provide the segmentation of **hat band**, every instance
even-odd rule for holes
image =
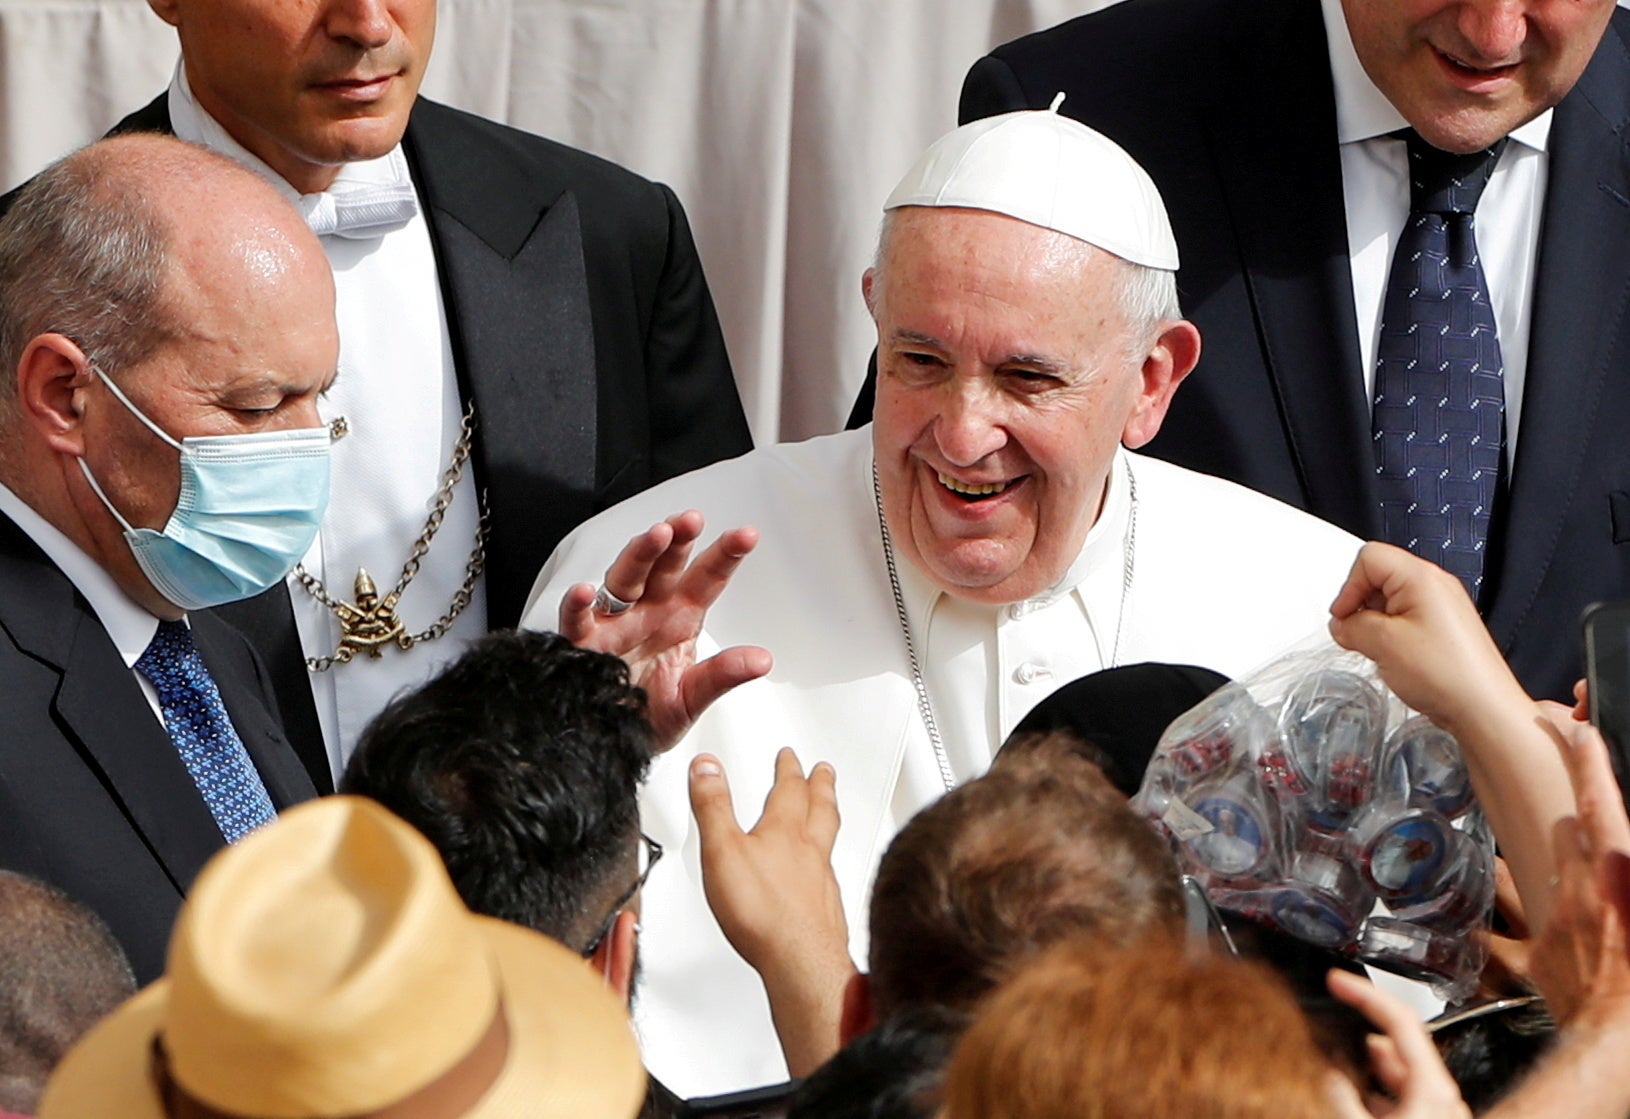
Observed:
[[[269,1116],[256,1113],[218,1110],[192,1095],[174,1078],[161,1033],[152,1039],[150,1066],[151,1079],[167,1119],[409,1119],[460,1119],[476,1106],[506,1071],[510,1054],[510,1028],[501,998],[488,1028],[467,1054],[439,1077],[410,1094],[371,1111],[353,1112],[314,1111],[302,1116]]]

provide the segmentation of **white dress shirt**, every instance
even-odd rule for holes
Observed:
[[[1394,248],[1409,212],[1410,197],[1405,143],[1387,136],[1409,124],[1368,77],[1357,57],[1339,0],[1322,0],[1335,99],[1347,228],[1361,359],[1367,397],[1373,401],[1376,354],[1385,291]],[[1553,112],[1549,110],[1512,132],[1475,211],[1475,237],[1496,316],[1505,387],[1506,465],[1514,461],[1527,361],[1537,246],[1547,179],[1546,150]]]
[[[338,600],[353,601],[358,568],[366,568],[383,598],[394,586],[424,524],[458,438],[463,415],[429,229],[417,207],[409,220],[374,237],[323,236],[322,244],[334,271],[340,346],[339,376],[320,406],[324,420],[345,416],[350,433],[333,445],[330,503],[318,536],[302,563]],[[309,676],[330,762],[337,777],[365,725],[395,694],[425,682],[487,629],[484,581],[478,581],[469,605],[442,639],[405,652],[392,645],[377,660],[366,656]],[[422,631],[443,615],[463,581],[479,518],[473,471],[467,467],[436,539],[396,610],[410,634]],[[174,134],[236,158],[273,185],[308,218],[327,204],[323,194],[301,196],[280,175],[240,145],[196,104],[179,64],[167,97]],[[334,615],[291,577],[289,589],[305,655],[319,658],[333,652],[341,634]],[[375,182],[412,182],[400,145],[381,158],[344,165],[327,195]]]
[[[145,695],[156,717],[164,722],[156,691],[148,679],[133,667],[157,633],[159,620],[129,597],[108,572],[69,538],[4,485],[0,483],[0,512],[14,522],[48,557],[86,600]]]
[[[1059,583],[1028,600],[997,607],[949,597],[909,562],[897,563],[909,615],[915,620],[913,637],[921,654],[925,681],[956,784],[985,773],[997,748],[1030,710],[1058,686],[1118,663],[1115,645],[1132,602],[1125,580],[1125,559],[1130,520],[1129,459],[1115,456],[1103,506],[1078,556]],[[891,806],[894,831],[947,790],[932,750],[906,750]]]

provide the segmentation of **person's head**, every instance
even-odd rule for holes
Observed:
[[[637,795],[654,752],[643,692],[629,682],[627,665],[615,656],[575,647],[559,634],[515,631],[492,634],[477,642],[432,681],[392,702],[366,729],[341,781],[342,791],[374,798],[423,833],[440,852],[460,896],[474,912],[528,926],[579,951],[596,955],[614,983],[626,993],[632,974],[633,911],[641,848]]]
[[[1116,952],[1089,940],[1061,943],[1016,974],[982,1006],[958,1044],[946,1072],[943,1115],[950,1119],[1235,1119],[1326,1119],[1334,1111],[1326,1089],[1333,1071],[1323,1059],[1293,998],[1266,967],[1225,957],[1189,957],[1180,944],[1158,941]]]
[[[1025,112],[973,123],[937,140],[889,198],[876,260],[861,284],[878,332],[878,382],[872,438],[884,513],[895,548],[945,592],[972,601],[1000,603],[1031,597],[1062,579],[1099,513],[1117,447],[1139,447],[1156,435],[1175,389],[1199,358],[1199,332],[1179,316],[1175,290],[1176,248],[1159,194],[1142,169],[1106,138],[1054,112]]]
[[[1038,737],[1057,731],[1067,732],[1103,770],[1107,778],[1128,797],[1136,794],[1162,735],[1174,720],[1228,682],[1227,678],[1202,666],[1143,663],[1106,669],[1072,681],[1047,696],[1019,721],[1001,749],[1023,750]]]
[[[1467,1105],[1476,1114],[1485,1114],[1501,1101],[1523,1080],[1555,1042],[1558,1029],[1544,1002],[1518,996],[1449,1011],[1426,1024],[1433,1041]]]
[[[12,872],[0,871],[0,1109],[32,1116],[49,1075],[64,1053],[84,1032],[136,991],[134,978],[125,955],[103,922],[93,913],[51,887]]]
[[[878,1020],[908,1005],[938,1005],[964,1010],[1045,946],[1071,935],[1091,935],[1108,944],[1127,944],[1158,933],[1181,934],[1185,908],[1177,870],[1164,844],[1095,767],[1061,741],[1001,756],[986,774],[957,788],[913,817],[888,846],[876,876],[870,906],[869,993],[872,1012]]]
[[[401,140],[430,55],[436,20],[435,0],[150,0],[150,7],[178,31],[185,75],[196,100],[231,136],[304,194],[326,189],[344,163],[382,156]]]
[[[932,1005],[905,1008],[847,1043],[837,1054],[800,1083],[789,1104],[785,1119],[931,1119],[938,1110],[942,1074],[958,1035],[968,1022],[965,1014]]]
[[[1425,140],[1444,150],[1469,153],[1486,147],[1559,102],[1577,82],[1598,45],[1616,4],[1611,0],[1341,0],[1357,56],[1371,80]]]
[[[461,904],[435,850],[413,829],[365,797],[333,796],[302,804],[214,857],[195,880],[172,933],[166,973],[91,1030],[58,1066],[41,1101],[40,1119],[196,1119],[200,1116],[319,1119],[632,1119],[643,1095],[644,1077],[625,1008],[577,955],[529,929],[471,913]]]
[[[133,550],[153,543],[142,532],[174,534],[188,453],[177,446],[196,437],[229,436],[242,454],[242,437],[274,443],[253,453],[303,471],[300,491],[242,495],[233,486],[193,491],[187,529],[202,515],[230,537],[235,514],[253,515],[280,540],[298,512],[312,534],[327,493],[325,438],[320,479],[282,449],[288,436],[308,442],[321,426],[316,400],[336,374],[338,351],[332,276],[320,245],[294,209],[263,181],[232,161],[171,138],[144,134],[101,141],[55,164],[22,188],[0,229],[0,480],[101,565],[133,600],[163,618],[200,604],[170,580],[177,563],[161,570]],[[205,542],[183,562],[216,599],[241,571],[216,561],[243,562],[257,578],[265,557],[255,544],[256,529],[218,553]],[[266,472],[264,461],[237,469]]]

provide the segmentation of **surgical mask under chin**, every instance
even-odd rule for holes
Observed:
[[[187,437],[178,443],[143,414],[112,381],[92,366],[94,372],[125,407],[159,437],[179,451],[181,474],[180,493],[176,508],[161,531],[132,527],[107,498],[82,456],[78,465],[95,493],[124,529],[124,536],[140,568],[161,596],[183,610],[201,609],[254,596],[281,582],[308,551],[326,509],[329,491],[329,428],[321,427],[238,435]]]

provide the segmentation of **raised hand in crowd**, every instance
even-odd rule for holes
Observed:
[[[1415,1012],[1400,1000],[1382,990],[1363,977],[1338,969],[1330,971],[1327,982],[1333,997],[1362,1013],[1380,1032],[1368,1038],[1372,1073],[1387,1096],[1363,1101],[1351,1081],[1339,1073],[1332,1073],[1330,1092],[1335,1119],[1368,1119],[1372,1116],[1389,1116],[1393,1119],[1470,1119],[1472,1112],[1463,1101],[1456,1084]]]
[[[1331,606],[1330,632],[1336,643],[1373,659],[1386,683],[1402,700],[1454,735],[1462,746],[1473,785],[1517,885],[1531,930],[1544,930],[1552,903],[1551,880],[1557,866],[1552,848],[1557,823],[1574,812],[1571,786],[1555,747],[1560,735],[1551,713],[1527,696],[1509,669],[1459,581],[1435,565],[1390,545],[1370,542],[1361,549],[1346,582]]]
[[[1557,822],[1555,896],[1551,920],[1532,948],[1532,973],[1561,1029],[1555,1047],[1533,1074],[1487,1115],[1497,1119],[1545,1119],[1566,1114],[1571,1119],[1622,1119],[1630,1110],[1630,1080],[1623,1075],[1624,1056],[1630,1052],[1630,894],[1630,824],[1601,736],[1591,726],[1575,723],[1561,748],[1579,813]]]
[[[1534,947],[1531,961],[1535,978],[1557,1022],[1565,1028],[1579,1021],[1593,1028],[1615,1023],[1630,1027],[1630,948],[1626,931],[1630,926],[1630,825],[1601,734],[1587,724],[1577,724],[1561,751],[1573,785],[1578,814],[1558,822],[1554,917]]]
[[[705,526],[701,513],[693,510],[673,515],[630,540],[607,570],[600,588],[586,582],[572,586],[560,601],[559,632],[579,646],[620,656],[629,664],[632,681],[647,691],[649,715],[660,749],[672,747],[709,705],[735,687],[768,674],[773,663],[769,651],[757,646],[735,646],[698,660],[698,645],[708,610],[727,586],[739,565],[757,544],[757,530],[747,526],[726,531],[691,562],[690,555]]]
[[[839,826],[834,769],[829,763],[817,763],[806,778],[792,749],[781,748],[775,761],[775,780],[757,824],[744,833],[737,820],[726,775],[718,759],[703,753],[690,766],[690,799],[700,835],[702,879],[706,899],[729,943],[763,979],[777,1033],[791,1077],[805,1077],[838,1051],[843,990],[856,970],[847,950],[848,931],[831,857]]]

